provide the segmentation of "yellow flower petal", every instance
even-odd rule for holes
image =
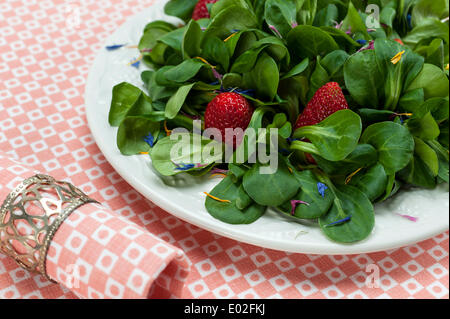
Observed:
[[[396,64],[400,61],[402,57],[405,52],[405,50],[402,50],[402,51],[398,53],[391,59],[391,63],[395,65]]]
[[[195,57],[195,59],[198,59],[209,66],[214,69],[216,67],[212,65],[208,62],[208,61],[201,57]]]
[[[213,174],[209,177],[212,178],[217,176],[222,177],[227,177],[227,175],[223,173],[216,173],[214,174]]]
[[[227,203],[231,203],[231,201],[229,200],[224,200],[216,197],[206,192],[204,192],[204,194],[213,199],[220,202]]]
[[[236,32],[232,34],[223,41],[226,42],[236,35],[238,33]]]
[[[347,177],[345,181],[345,184],[348,184],[354,176],[362,170],[362,167],[358,169]]]
[[[170,136],[172,132],[172,131],[167,128],[167,121],[164,121],[164,129],[166,133],[167,136]]]

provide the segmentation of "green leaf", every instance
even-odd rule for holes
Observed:
[[[282,80],[287,79],[298,75],[305,71],[309,65],[309,58],[305,58],[300,63],[295,66],[280,79]]]
[[[231,6],[235,6],[240,7],[244,9],[250,9],[249,5],[248,4],[245,0],[220,0],[222,1],[218,1],[212,5],[212,7],[210,11],[210,15],[211,19],[215,18],[220,12],[226,9]]]
[[[138,98],[128,111],[126,115],[126,117],[130,116],[134,116],[145,115],[151,113],[153,109],[151,100],[146,94],[142,92],[139,96]]]
[[[396,113],[392,111],[386,110],[381,110],[365,108],[361,108],[363,109],[358,109],[358,114],[360,115],[364,125],[367,126],[374,123],[392,120],[396,117]]]
[[[314,22],[315,27],[316,26],[333,26],[334,22],[338,20],[339,12],[337,6],[334,4],[330,4],[325,7],[319,10],[316,15]]]
[[[181,52],[182,50],[183,37],[185,33],[186,29],[186,27],[181,27],[183,28],[178,28],[160,37],[158,41],[162,42],[163,43],[172,48],[178,52]]]
[[[117,145],[120,151],[124,155],[133,155],[138,154],[141,152],[148,152],[150,149],[150,145],[143,140],[150,134],[155,138],[155,143],[160,130],[160,123],[152,121],[151,119],[141,116],[129,116],[122,121],[119,127],[117,135]]]
[[[260,54],[263,50],[269,46],[268,44],[260,46],[259,46],[245,52],[237,58],[232,67],[231,70],[232,73],[243,73],[251,71],[254,67]]]
[[[196,76],[196,75],[204,65],[200,60],[196,59],[189,59],[176,66],[171,68],[164,72],[164,77],[169,81],[180,83],[183,83],[191,79]]]
[[[236,5],[233,5],[219,12],[211,21],[204,35],[205,38],[216,36],[223,39],[227,37],[233,33],[232,30],[246,30],[257,27],[257,20],[253,12],[249,10]]]
[[[320,26],[320,29],[326,32],[333,38],[340,48],[349,52],[354,50],[354,48],[358,48],[362,46],[357,42],[345,32],[342,30],[329,26]]]
[[[448,0],[436,0],[432,1],[420,0],[415,2],[415,4],[412,10],[411,16],[412,24],[415,26],[423,24],[424,19],[428,18],[433,17],[437,19],[442,19],[448,17],[449,11],[449,4]]]
[[[311,100],[317,90],[329,82],[330,78],[328,73],[326,69],[321,65],[321,61],[320,56],[318,56],[316,61],[316,65],[314,70],[310,78],[310,88],[308,94],[308,99]]]
[[[316,0],[303,0],[299,1],[297,0],[297,6],[299,9],[297,15],[297,17],[299,24],[304,25],[311,25],[313,22],[315,18],[316,14],[318,1]]]
[[[345,31],[350,30],[354,34],[358,32],[362,33],[362,36],[363,34],[365,40],[370,40],[370,37],[367,31],[367,28],[365,23],[356,9],[351,1],[350,1],[348,5],[348,11],[346,16],[343,21],[343,23],[341,29]]]
[[[240,187],[234,183],[230,177],[228,176],[219,183],[210,193],[211,195],[221,199],[230,201],[230,203],[219,202],[209,197],[206,197],[205,206],[208,212],[215,218],[229,224],[248,224],[252,223],[261,217],[266,210],[266,207],[256,204],[252,204],[241,210],[237,208],[236,203],[240,197]]]
[[[290,172],[286,163],[282,158],[280,158],[276,172],[272,174],[261,174],[261,169],[265,167],[268,168],[269,165],[265,165],[258,163],[254,164],[252,168],[244,175],[243,182],[244,189],[251,198],[257,203],[261,205],[275,207],[280,205],[295,195],[298,191],[300,184],[294,175]]]
[[[229,73],[225,74],[222,80],[222,84],[224,88],[231,88],[240,87],[242,86],[242,82],[243,80],[241,75],[237,73]]]
[[[254,66],[253,70],[248,73],[244,74],[244,82],[247,83],[249,87],[255,89],[258,96],[264,97],[271,101],[273,100],[276,95],[278,90],[279,80],[279,70],[277,65],[275,61],[267,54],[263,52]]]
[[[150,99],[153,101],[163,100],[167,99],[172,96],[173,96],[177,89],[177,88],[168,87],[164,86],[158,85],[156,81],[156,72],[154,71],[145,71],[143,72],[142,72],[141,76],[146,88],[149,93]]]
[[[247,167],[243,166],[244,165],[239,165],[231,163],[229,163],[228,166],[230,172],[235,179],[234,181],[240,181],[248,170]]]
[[[338,80],[343,79],[343,68],[345,63],[349,57],[348,53],[342,50],[337,50],[328,54],[322,59],[320,63],[327,72],[330,78]]]
[[[265,19],[268,25],[274,26],[284,38],[291,29],[293,25],[297,24],[296,13],[296,6],[294,2],[289,0],[267,0],[265,4],[265,14],[264,12]],[[276,35],[278,34],[273,30],[271,31]]]
[[[353,99],[361,106],[375,108],[379,108],[383,98],[384,71],[380,66],[377,61],[374,50],[365,50],[350,56],[344,66],[344,72],[345,84]]]
[[[177,170],[177,164],[202,164],[206,165],[222,161],[223,153],[221,143],[208,139],[196,134],[188,133],[173,133],[172,135],[165,137],[157,142],[150,153],[153,167],[163,176],[170,176],[185,172],[181,170]],[[187,171],[193,171],[205,168],[203,167],[194,167]],[[194,140],[197,139],[200,147],[194,146]]]
[[[145,31],[139,42],[138,47],[139,50],[146,50],[153,49],[157,43],[158,40],[170,32],[166,29],[164,29],[152,27]]]
[[[399,103],[399,108],[404,111],[414,113],[419,112],[424,102],[424,92],[423,88],[417,88],[406,93],[400,98]]]
[[[196,0],[171,0],[165,5],[164,10],[167,15],[175,16],[185,21],[191,19],[193,11],[198,1]]]
[[[141,94],[142,92],[140,89],[126,82],[122,82],[114,87],[112,93],[112,100],[110,109],[109,114],[109,124],[112,126],[119,126],[122,121],[125,117],[127,113],[134,104]]]
[[[430,189],[434,189],[436,186],[436,179],[433,174],[429,168],[420,157],[416,156],[415,155],[408,165],[398,173],[399,177],[404,181],[409,184],[420,187]]]
[[[356,147],[362,131],[362,125],[360,117],[351,110],[341,110],[331,115],[317,125],[307,126],[297,129],[294,133],[294,138],[300,138],[305,137],[311,141],[310,143],[299,141],[293,141],[291,148],[298,149],[310,153],[318,155],[330,161],[340,161],[346,158]]]
[[[323,56],[339,48],[337,44],[331,36],[326,32],[316,27],[305,25],[300,25],[290,31],[287,36],[287,41],[289,49],[292,55],[301,58],[309,57],[311,60],[317,56]]]
[[[439,172],[439,162],[437,154],[429,145],[425,143],[422,139],[416,137],[414,138],[415,144],[415,148],[414,152],[416,156],[420,158],[423,162],[429,169],[433,176],[437,176]]]
[[[374,165],[355,175],[351,180],[349,184],[354,186],[364,193],[371,201],[374,201],[384,194],[388,183],[388,178],[383,166],[379,163]]]
[[[312,155],[316,161],[318,166],[326,173],[331,176],[346,176],[360,168],[363,168],[371,166],[377,162],[378,158],[377,150],[372,146],[368,144],[358,144],[354,150],[343,160],[338,162],[329,161],[317,155]]]
[[[230,54],[226,44],[223,41],[216,37],[210,37],[205,39],[204,38],[202,57],[211,63],[220,64],[226,72],[228,70],[230,62]]]
[[[253,203],[255,203],[253,201],[248,195],[245,191],[242,185],[242,183],[239,188],[238,195],[238,196],[236,200],[236,206],[239,210],[243,210],[245,209]]]
[[[448,23],[442,23],[439,19],[433,18],[426,18],[421,21],[420,25],[417,26],[410,32],[401,40],[407,45],[413,47],[417,45],[422,41],[429,41],[435,38],[439,38],[448,43],[449,41],[449,30]]]
[[[430,112],[428,112],[422,117],[414,117],[407,121],[408,128],[413,135],[418,137],[424,140],[433,140],[437,138],[440,134],[439,126],[434,119]]]
[[[364,193],[355,187],[347,185],[337,186],[335,193],[335,197],[334,203],[328,214],[319,218],[319,224],[323,233],[331,240],[341,243],[351,243],[361,241],[369,236],[373,229],[375,221],[373,205]],[[332,223],[343,219],[351,215],[350,221],[328,227],[326,226]]]
[[[449,81],[447,76],[444,71],[436,66],[431,64],[425,63],[421,71],[408,87],[408,91],[414,90],[419,88],[423,88],[425,97],[426,100],[430,98],[437,97],[444,97],[448,96],[449,85]]]
[[[449,154],[448,150],[437,141],[427,141],[428,145],[434,150],[438,157],[439,165],[438,177],[444,181],[444,182],[449,183]]]
[[[315,176],[311,170],[305,170],[300,172],[294,169],[293,170],[294,174],[300,183],[301,187],[299,191],[292,199],[295,200],[299,200],[307,203],[310,205],[300,204],[296,206],[294,217],[302,219],[314,219],[322,216],[328,212],[332,204],[333,204],[334,196],[328,187],[324,192],[324,197],[322,197],[318,190],[319,179]],[[279,209],[286,214],[291,215],[291,200],[287,200]]]
[[[424,60],[422,57],[394,41],[383,39],[377,39],[374,44],[377,62],[377,63],[385,69],[385,76],[382,82],[384,83],[384,109],[394,110],[396,109],[402,93],[406,91],[412,81],[419,73],[423,66]],[[394,64],[390,61],[395,55],[403,51],[405,51],[398,63]]]
[[[195,20],[191,20],[186,27],[183,37],[182,48],[182,54],[183,58],[187,58],[199,56],[201,52],[201,44],[203,37],[203,33],[199,25]]]
[[[189,93],[195,84],[196,83],[192,83],[187,85],[186,85],[179,88],[177,92],[171,97],[167,103],[166,107],[165,112],[167,118],[172,119],[176,116],[181,109]]]
[[[408,129],[401,125],[393,122],[381,122],[369,126],[363,133],[361,137],[361,143],[371,144],[373,146],[377,149],[379,161],[384,167],[387,174],[390,175],[404,168],[412,159],[414,148],[414,140]]]

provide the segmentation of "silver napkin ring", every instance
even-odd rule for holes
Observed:
[[[79,207],[87,203],[98,203],[70,183],[56,180],[53,177],[41,174],[37,174],[23,181],[8,195],[0,208],[0,251],[13,258],[22,267],[27,270],[40,273],[49,280],[53,281],[46,272],[46,256],[53,237],[60,226],[69,215]]]

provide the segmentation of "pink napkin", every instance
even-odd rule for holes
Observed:
[[[186,278],[189,272],[190,262],[181,250],[157,238],[142,228],[98,204],[86,204],[79,208],[70,215],[58,229],[52,241],[47,255],[46,266],[49,277],[69,289],[80,298],[122,298],[126,299],[149,298],[179,298]],[[6,197],[21,181],[38,173],[0,152],[0,205]],[[53,176],[61,181],[65,178],[60,176]]]

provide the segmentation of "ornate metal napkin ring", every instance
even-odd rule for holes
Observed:
[[[0,250],[14,259],[21,267],[27,270],[40,273],[52,282],[46,271],[46,257],[52,239],[59,227],[70,214],[79,207],[87,203],[97,202],[86,195],[79,189],[67,182],[56,181],[53,177],[41,174],[37,174],[21,182],[7,197],[0,208]],[[48,195],[43,197],[44,193]]]

